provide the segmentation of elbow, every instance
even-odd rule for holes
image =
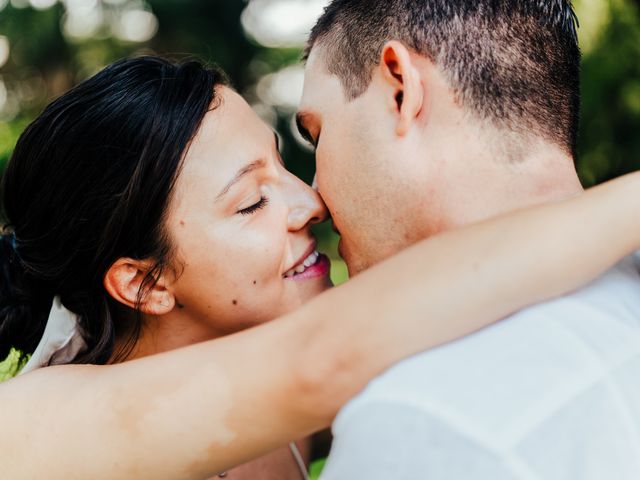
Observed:
[[[305,361],[296,363],[293,369],[294,389],[293,398],[297,398],[297,404],[314,424],[315,430],[329,427],[341,407],[364,387],[364,382],[357,380],[357,363],[349,351],[344,350],[328,353],[320,353],[316,347],[310,346],[304,353]]]

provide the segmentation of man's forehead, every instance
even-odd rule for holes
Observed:
[[[309,71],[312,72],[326,70],[324,61],[322,57],[322,49],[318,46],[314,46],[310,51],[305,61],[305,72]]]
[[[310,108],[313,101],[318,97],[319,90],[322,89],[322,72],[319,67],[319,60],[314,48],[310,54],[306,62],[304,69],[304,81],[303,92],[300,106],[300,110],[306,110]]]
[[[344,94],[341,83],[338,77],[328,72],[325,65],[323,57],[319,51],[318,47],[314,47],[311,51],[305,66],[303,94],[300,105],[300,112],[313,111],[317,112],[338,101],[343,101]]]

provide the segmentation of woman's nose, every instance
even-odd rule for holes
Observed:
[[[290,231],[294,231],[302,229],[310,225],[320,223],[326,220],[328,216],[328,211],[325,204],[317,191],[312,188],[297,177],[291,175],[291,198],[288,222]]]

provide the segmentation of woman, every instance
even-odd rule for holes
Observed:
[[[474,331],[522,307],[578,287],[639,246],[640,231],[626,220],[637,211],[638,176],[629,176],[557,206],[542,207],[435,237],[419,244],[307,303],[329,287],[327,260],[316,253],[309,227],[327,216],[318,194],[283,169],[274,134],[225,83],[221,75],[194,62],[179,65],[149,57],[117,62],[52,103],[22,134],[4,178],[4,207],[12,229],[3,237],[0,325],[0,357],[12,347],[34,352],[45,330],[54,296],[77,317],[85,348],[71,360],[83,365],[52,367],[24,375],[0,386],[0,419],[4,434],[0,440],[1,478],[204,478],[272,451],[268,456],[228,473],[228,478],[299,478],[300,472],[286,443],[327,427],[340,407],[378,373],[401,358]],[[472,283],[475,287],[463,306],[455,301]],[[579,218],[588,211],[590,223]],[[391,277],[395,288],[384,288]]]

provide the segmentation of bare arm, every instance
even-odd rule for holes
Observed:
[[[77,366],[51,367],[0,385],[0,478],[104,479],[201,479],[327,426],[340,407],[374,376],[401,358],[477,330],[520,308],[576,289],[640,246],[639,210],[640,175],[633,174],[592,190],[568,202],[531,209],[440,235],[419,243],[278,320],[235,335],[110,367]]]

